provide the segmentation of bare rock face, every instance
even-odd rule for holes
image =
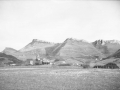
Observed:
[[[114,53],[119,49],[120,49],[120,41],[114,40],[106,40],[108,41],[100,40],[96,40],[96,41],[92,43],[97,49],[107,56],[108,56]]]
[[[76,40],[71,38],[67,38],[69,39],[66,39],[63,43],[59,45],[51,51],[51,55],[55,55],[60,56],[66,59],[70,59],[71,58],[75,59],[88,58],[93,58],[94,56],[98,56],[102,58],[103,57],[105,56],[95,48],[92,44],[87,42],[83,40]]]

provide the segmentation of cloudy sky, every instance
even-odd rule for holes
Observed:
[[[102,39],[106,40],[113,39],[120,40],[120,1],[101,1],[93,0],[89,1],[85,0],[85,1],[68,0],[62,1],[64,0],[58,1],[60,0],[44,0],[46,1],[30,0],[20,0],[14,1],[16,0],[10,0],[12,1],[6,0],[7,1],[2,0],[1,2],[0,0],[0,51],[1,51],[6,47],[11,47],[18,50],[20,49],[33,40],[31,39],[36,39],[48,41],[53,42],[62,42],[67,38],[69,38],[84,39],[91,42],[97,39]]]

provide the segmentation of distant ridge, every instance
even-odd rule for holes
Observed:
[[[29,51],[35,49],[41,48],[45,48],[45,47],[54,45],[56,43],[53,43],[49,42],[36,39],[33,39],[32,42],[31,42],[23,48],[18,51],[22,52]]]
[[[8,51],[7,50],[9,51],[16,52],[18,51],[14,49],[9,47],[7,47],[3,50],[6,51],[4,50]]]
[[[119,44],[120,46],[120,41],[116,40],[103,40],[102,39],[94,41],[94,43],[103,45],[106,44]]]
[[[13,55],[15,57],[24,61],[27,59],[33,58],[34,60],[36,57],[36,55],[40,55],[42,57],[54,57],[52,58],[56,57],[60,57],[64,59],[72,59],[80,61],[80,60],[87,59],[95,59],[96,55],[97,56],[100,58],[104,58],[114,54],[116,51],[120,49],[120,42],[116,40],[97,40],[93,42],[89,42],[85,40],[82,39],[80,40],[72,38],[68,38],[61,43],[54,43],[41,40],[35,39],[34,39],[24,47],[22,49],[18,50],[16,50],[12,48],[8,48],[8,47],[3,50],[3,54],[4,53],[8,55]]]
[[[8,47],[7,47],[1,52],[7,54],[7,55],[11,55],[18,52],[18,51],[12,48]]]
[[[32,44],[33,43],[37,43],[35,42],[40,43],[52,43],[54,42],[42,41],[44,40],[33,39],[31,43]]]

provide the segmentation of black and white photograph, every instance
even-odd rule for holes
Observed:
[[[120,0],[0,0],[0,90],[120,90]]]

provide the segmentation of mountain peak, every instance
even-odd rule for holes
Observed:
[[[9,50],[18,51],[14,49],[9,47],[7,47],[2,51],[7,50]]]
[[[33,39],[32,42],[38,42],[40,40],[36,39]]]
[[[82,39],[80,40],[73,38],[67,38],[64,42],[64,43],[69,42],[88,42]]]
[[[42,41],[44,40],[33,39],[31,43],[29,44],[39,43],[43,43],[50,44],[54,42]]]
[[[49,42],[36,39],[33,39],[32,42],[31,42],[21,49],[18,51],[23,52],[33,50],[37,49],[35,50],[39,49],[40,50],[41,48],[41,52],[43,49],[45,53],[45,48],[51,46],[55,44],[56,43],[53,43]]]
[[[14,49],[9,47],[7,47],[1,52],[6,53],[13,53],[18,51]]]
[[[49,43],[51,42],[43,41],[44,40],[33,39],[31,43]]]

